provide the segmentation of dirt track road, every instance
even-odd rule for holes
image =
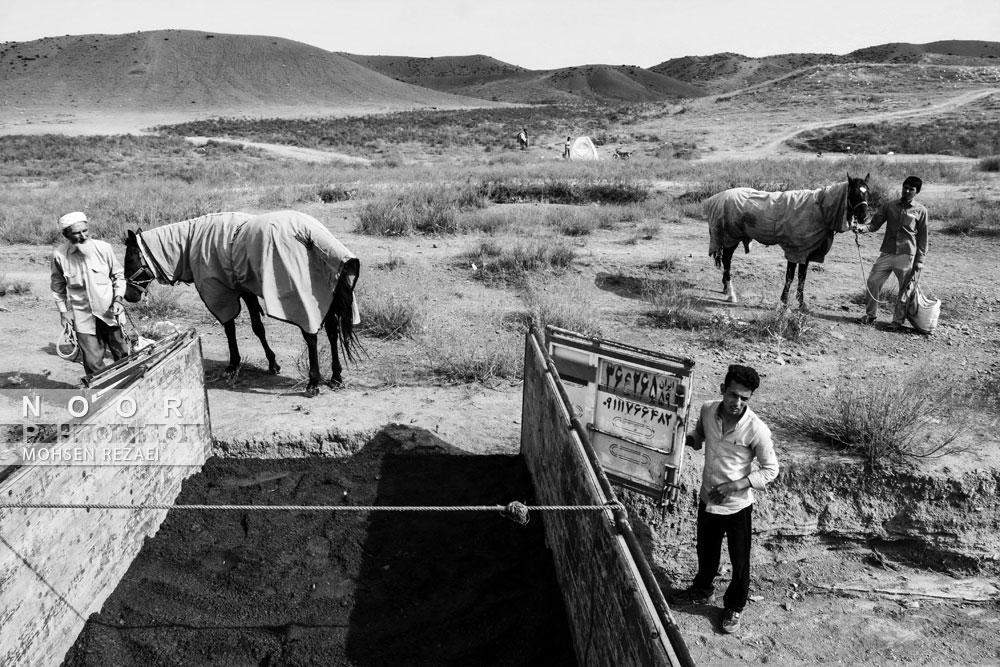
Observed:
[[[867,114],[860,116],[824,120],[800,125],[791,130],[787,130],[778,137],[773,139],[759,150],[764,154],[771,154],[780,152],[786,142],[804,131],[814,130],[852,123],[873,123],[882,121],[917,117],[930,115],[954,109],[967,105],[985,97],[996,94],[1000,94],[1000,88],[990,88],[961,93],[943,102],[932,104],[919,108]]]

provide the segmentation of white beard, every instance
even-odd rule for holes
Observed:
[[[90,259],[97,257],[98,252],[95,244],[89,239],[81,243],[74,245],[75,249],[86,257]]]

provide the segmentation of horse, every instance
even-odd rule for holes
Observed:
[[[746,254],[750,252],[750,241],[757,241],[766,246],[778,245],[783,249],[787,263],[781,302],[787,305],[789,289],[798,270],[797,298],[800,306],[805,311],[804,285],[810,262],[822,263],[832,244],[835,234],[852,229],[854,224],[861,224],[868,218],[869,174],[863,178],[853,178],[848,172],[846,181],[815,190],[796,190],[780,192],[767,192],[746,188],[733,188],[716,194],[704,201],[703,209],[709,222],[710,234],[709,254],[723,270],[723,292],[731,304],[738,301],[731,278],[731,261],[738,244],[743,243]]]
[[[324,328],[331,346],[332,374],[328,384],[333,388],[344,384],[337,341],[347,361],[353,361],[360,345],[353,328],[359,321],[353,293],[360,271],[360,261],[317,220],[297,211],[280,211],[261,215],[230,212],[211,214],[142,231],[128,230],[124,267],[127,278],[125,300],[138,303],[154,279],[160,284],[193,283],[206,306],[221,323],[227,338],[230,358],[226,373],[233,376],[240,369],[241,359],[236,340],[235,320],[241,310],[241,301],[246,305],[254,334],[260,339],[271,375],[281,372],[275,356],[266,339],[261,314],[298,325],[308,349],[309,374],[306,392],[310,397],[318,394],[321,377],[317,347],[318,329]]]

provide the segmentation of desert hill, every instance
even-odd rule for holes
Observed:
[[[285,106],[400,107],[483,105],[481,101],[466,99],[397,81],[337,54],[298,42],[274,37],[234,35],[183,30],[164,30],[116,35],[101,34],[45,38],[29,42],[0,43],[0,99],[5,106],[69,106],[155,110],[167,108],[245,108]]]
[[[856,50],[844,55],[806,53],[802,54],[785,54],[753,58],[734,53],[723,53],[706,56],[691,56],[672,59],[651,67],[650,71],[676,78],[714,93],[725,93],[755,85],[813,66],[858,63],[891,64],[918,64],[984,66],[1000,64],[1000,43],[968,40],[949,40],[922,44],[892,43]]]
[[[455,94],[499,101],[528,103],[599,101],[634,102],[669,100],[701,96],[707,93],[694,85],[635,66],[588,65],[550,70],[529,70],[482,55],[427,58],[412,58],[396,56],[369,56],[344,53],[345,57],[401,81]]]

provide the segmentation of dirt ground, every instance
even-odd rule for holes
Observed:
[[[933,337],[887,332],[884,325],[860,328],[858,296],[882,235],[838,238],[824,265],[811,271],[806,290],[813,335],[801,343],[735,341],[724,349],[708,346],[698,333],[648,327],[639,286],[665,258],[674,260],[711,310],[737,318],[775,307],[785,264],[778,249],[758,248],[733,260],[740,305],[725,303],[718,274],[708,257],[705,221],[689,219],[663,224],[658,239],[630,243],[634,230],[598,230],[580,242],[580,256],[561,281],[584,285],[607,338],[696,359],[694,405],[713,397],[726,365],[738,361],[756,366],[765,378],[754,407],[768,421],[797,408],[803,397],[826,393],[846,375],[899,378],[931,364],[950,369],[957,383],[973,383],[985,373],[999,373],[1000,273],[995,240],[943,235],[934,216],[935,207],[971,197],[1000,198],[1000,180],[985,174],[981,183],[964,188],[930,183],[918,198],[931,209],[931,245],[922,280],[943,303],[941,325]],[[285,370],[270,377],[248,326],[238,327],[247,367],[235,384],[220,378],[227,357],[222,328],[208,319],[192,290],[177,287],[190,309],[176,324],[195,327],[202,337],[217,458],[186,488],[181,500],[239,498],[328,498],[328,487],[387,503],[391,494],[382,485],[361,483],[347,471],[362,464],[270,459],[357,452],[389,423],[432,435],[464,454],[487,455],[491,465],[517,467],[504,456],[518,452],[521,389],[517,383],[451,386],[420,374],[418,345],[366,342],[372,357],[347,370],[348,387],[308,399],[294,362],[302,341],[295,329],[272,321],[267,330]],[[727,637],[717,630],[717,606],[673,609],[696,664],[1000,665],[997,580],[988,573],[949,573],[908,566],[905,559],[884,558],[867,543],[784,539],[758,524],[762,537],[755,552],[753,597],[741,632]],[[159,637],[179,650],[202,656],[215,655],[221,664],[340,664],[293,662],[295,646],[311,650],[327,640],[310,623],[341,624],[363,633],[358,600],[376,602],[385,589],[358,591],[342,563],[332,564],[331,535],[340,530],[309,514],[295,518],[296,540],[272,548],[264,537],[278,529],[272,518],[210,517],[174,512],[128,576],[172,577],[186,571],[202,573],[218,600],[197,596],[191,606],[202,620],[182,619],[170,589],[158,589],[146,613],[129,607],[144,588],[117,591],[99,620],[137,625],[224,622],[263,626],[241,644],[215,631],[196,641],[185,631],[132,628],[126,632],[92,623],[69,664],[129,664],[127,656],[147,656],[144,642]],[[9,279],[29,281],[31,293],[0,299],[0,340],[13,341],[0,361],[0,386],[70,387],[79,381],[80,369],[54,356],[59,321],[48,296],[48,247],[0,247],[0,263]],[[302,207],[323,222],[371,267],[395,257],[437,276],[432,296],[436,321],[459,320],[476,304],[496,301],[511,311],[522,307],[516,294],[483,287],[454,257],[472,243],[465,239],[375,239],[353,234],[354,202]],[[235,615],[266,601],[270,572],[281,559],[302,565],[291,589],[323,571],[324,585],[301,593],[307,600],[355,595],[355,608],[336,617],[284,616],[266,605],[256,617]],[[954,419],[963,423],[969,452],[921,464],[925,473],[945,479],[1000,467],[995,413],[956,410]],[[664,561],[651,535],[650,556],[666,590],[685,585],[695,571],[693,542],[674,560]],[[727,116],[713,142],[756,156],[789,128],[777,122],[741,145],[726,140],[737,135],[733,117]],[[816,458],[817,454],[796,433],[776,429],[779,462]],[[476,538],[448,537],[470,549],[511,526],[480,518],[466,525]],[[485,590],[506,590],[528,565],[505,570],[497,563]],[[369,525],[401,530],[400,539],[418,539],[405,520],[378,516]],[[341,654],[344,664],[378,664],[349,641]],[[441,664],[478,664],[473,653],[440,655]],[[434,602],[444,613],[466,590],[458,586]],[[691,127],[711,128],[714,115],[686,112]],[[682,195],[687,183],[661,184],[657,197]],[[393,380],[386,369],[412,360],[413,373]],[[493,615],[530,612],[523,596]],[[533,632],[514,616],[501,631],[520,635]],[[359,547],[352,557],[365,568],[382,562]],[[356,539],[391,541],[386,532],[374,537],[357,526]],[[685,475],[697,475],[702,459],[690,454]],[[656,520],[639,513],[636,522],[654,533]],[[533,664],[509,645],[511,664]],[[472,457],[456,454],[457,466],[476,466]],[[386,650],[414,650],[400,638]],[[557,645],[545,643],[557,661],[566,657]],[[475,576],[455,565],[456,580]],[[269,654],[289,662],[260,663]],[[191,552],[170,552],[182,541]],[[250,575],[251,563],[265,568]]]
[[[154,538],[150,539],[100,613],[93,615],[63,663],[66,667],[129,667],[133,665],[259,665],[276,666],[425,665],[576,665],[566,618],[540,519],[523,526],[495,512],[220,512],[172,510]],[[188,479],[176,504],[334,505],[339,506],[491,506],[532,499],[531,481],[519,456],[473,456],[420,429],[399,426],[386,428],[350,458],[242,459],[212,457],[201,473]]]

